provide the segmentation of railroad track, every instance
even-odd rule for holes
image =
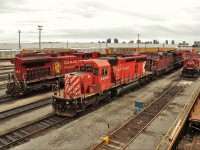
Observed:
[[[2,67],[1,66],[0,71],[3,70],[14,70],[14,67],[9,67],[5,66],[7,67]]]
[[[49,116],[43,118],[36,121],[31,122],[28,124],[23,126],[4,133],[0,135],[0,150],[2,149],[6,149],[12,146],[21,145],[19,144],[23,143],[27,141],[27,139],[36,134],[46,130],[53,126],[61,125],[69,123],[91,112],[104,106],[103,103],[101,106],[101,104],[94,109],[94,108],[89,108],[83,112],[82,112],[78,114],[74,117],[73,118],[69,117],[57,116],[59,115],[53,114],[49,114]]]
[[[8,75],[4,75],[0,76],[0,81],[3,81],[8,80]]]
[[[50,127],[56,124],[63,122],[65,119],[66,121],[66,117],[64,117],[58,116],[54,114],[50,114],[50,115],[39,120],[32,122],[27,125],[20,127],[6,133],[0,135],[0,149],[6,149],[10,147],[8,146],[14,145],[21,141],[22,141],[27,138],[34,134],[35,134],[49,128]],[[70,122],[70,119],[69,120]]]
[[[52,102],[51,98],[46,99],[41,101],[38,101],[33,103],[22,106],[5,111],[1,112],[0,113],[0,119],[4,119],[18,114],[34,109],[50,104]]]
[[[0,84],[0,89],[4,89],[8,86],[6,84],[2,84],[1,86]]]
[[[14,65],[1,65],[0,67],[5,68],[10,67],[14,68]]]
[[[179,82],[166,91],[154,101],[144,109],[142,110],[140,114],[137,115],[132,118],[119,128],[113,132],[101,142],[91,149],[94,149],[92,150],[113,149],[123,149],[127,148],[132,141],[142,132],[146,129],[146,128],[168,105],[185,87],[189,82],[185,85],[180,85]]]
[[[7,95],[4,95],[0,97],[0,103],[6,102],[14,99],[15,98],[12,98]]]
[[[7,77],[9,73],[14,71],[12,70],[13,71],[9,70],[11,71],[1,72],[0,75],[7,75]]]

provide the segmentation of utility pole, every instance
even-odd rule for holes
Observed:
[[[21,30],[18,30],[19,36],[19,51],[21,49],[20,38]]]
[[[140,34],[138,34],[138,51],[139,49],[139,38]]]
[[[38,29],[36,30],[39,30],[39,50],[41,50],[41,31],[43,26],[38,25]]]
[[[147,42],[145,42],[145,53],[146,51],[146,46]]]

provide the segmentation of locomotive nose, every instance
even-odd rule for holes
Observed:
[[[65,75],[65,81],[64,79],[65,83],[64,92],[65,97],[67,96],[65,95],[77,96],[81,94],[81,76],[76,76],[76,75],[72,73],[68,75]]]

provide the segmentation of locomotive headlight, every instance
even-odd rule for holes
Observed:
[[[56,102],[56,99],[53,99],[54,102]]]
[[[67,106],[69,103],[67,100],[66,102]]]

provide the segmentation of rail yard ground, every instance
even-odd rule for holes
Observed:
[[[181,78],[181,69],[168,75],[164,75],[158,79],[144,86],[135,89],[117,98],[113,101],[105,105],[93,109],[90,113],[84,114],[72,121],[63,125],[56,126],[46,131],[37,134],[27,142],[18,146],[11,148],[12,149],[90,149],[103,140],[101,139],[108,135],[108,123],[110,127],[109,132],[111,132],[115,130],[131,118],[137,114],[137,110],[135,107],[135,101],[143,102],[146,107],[160,95],[174,84],[178,82]],[[151,124],[131,143],[127,149],[155,149],[178,115],[185,105],[192,92],[193,92],[200,83],[200,77],[195,80],[191,81],[189,86],[173,100]],[[16,128],[26,125],[31,122],[52,114],[53,112],[51,105],[49,104],[33,110],[22,113],[0,120],[0,135]],[[52,96],[52,92],[40,92],[30,96],[21,98],[18,100],[13,100],[6,102],[0,103],[0,113],[5,111],[39,101]],[[0,71],[2,73],[6,72],[7,68],[13,71],[11,64],[8,62],[0,62],[0,66],[5,68]],[[6,89],[0,89],[0,96],[5,94]],[[185,85],[188,79],[179,83]],[[0,84],[7,81],[1,80]]]
[[[144,102],[145,107],[149,104],[164,91],[181,78],[181,70],[164,76],[159,79],[154,81],[147,85],[123,95],[115,100],[104,106],[69,123],[58,128],[53,128],[53,130],[47,132],[32,139],[28,142],[24,144],[17,146],[11,149],[81,149],[85,148],[87,149],[91,148],[102,140],[108,133],[108,124],[110,125],[110,133],[120,126],[130,118],[137,114],[137,111],[133,102],[137,101]],[[179,99],[180,100],[174,100],[172,104],[167,108],[163,111],[162,115],[157,118],[147,129],[145,133],[140,135],[130,146],[130,149],[134,148],[136,149],[147,148],[153,149],[164,134],[165,129],[160,123],[164,120],[171,122],[175,119],[175,113],[181,111],[184,101]],[[45,107],[25,113],[19,116],[12,118],[2,120],[1,125],[1,133],[2,133],[18,126],[24,125],[28,122],[32,121],[49,114],[52,113],[51,106],[45,106]],[[146,141],[147,137],[152,139],[147,143]],[[196,84],[200,83],[200,80],[195,81]],[[168,124],[164,123],[167,128]],[[150,145],[146,148],[145,145]],[[147,144],[140,144],[145,143]]]

